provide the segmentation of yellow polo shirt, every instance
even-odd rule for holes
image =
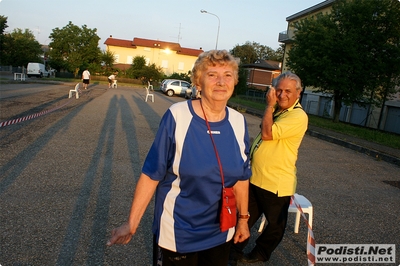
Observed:
[[[249,182],[255,185],[270,192],[277,193],[279,197],[284,196],[290,196],[294,194],[296,190],[297,181],[296,174],[296,163],[298,155],[298,150],[308,125],[308,118],[306,113],[300,108],[300,104],[296,102],[293,106],[280,114],[276,114],[272,128],[273,140],[262,141],[258,148],[254,151],[251,162],[252,174]]]

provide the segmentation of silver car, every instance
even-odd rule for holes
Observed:
[[[187,89],[191,88],[191,84],[189,82],[181,80],[170,79],[170,80],[165,81],[161,86],[161,90],[169,96],[178,95],[185,95]]]
[[[194,99],[201,98],[200,92],[198,90],[197,92],[196,86],[194,86],[192,87],[187,89],[186,91],[185,98],[188,99]]]
[[[166,79],[162,80],[162,82],[160,84],[160,88],[158,89],[162,90],[163,86],[166,82],[170,80],[171,79]]]

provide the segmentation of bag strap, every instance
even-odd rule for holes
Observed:
[[[208,132],[210,136],[214,149],[219,166],[221,178],[223,188],[225,188],[224,183],[224,176],[222,168],[222,166],[218,152],[213,138],[212,135],[211,129],[205,113],[203,108],[201,99],[200,98],[200,103],[201,107],[206,123],[208,130]]]
[[[251,162],[254,153],[259,147],[261,144],[262,142],[261,133],[260,131],[254,140],[251,146],[249,156],[250,154],[250,160]]]

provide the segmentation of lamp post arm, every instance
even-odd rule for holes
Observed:
[[[216,45],[215,49],[217,50],[218,42],[219,35],[220,23],[220,18],[215,14],[209,12],[205,10],[200,10],[201,13],[206,13],[214,16],[217,17],[218,21],[218,27],[217,32]]]

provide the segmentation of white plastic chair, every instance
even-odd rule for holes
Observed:
[[[152,91],[153,86],[148,83],[148,86],[146,88],[146,96],[145,100],[147,103],[148,97],[151,97],[152,102],[154,102],[154,94],[152,93],[150,93],[150,87]]]
[[[117,88],[118,87],[117,82],[118,81],[114,79],[112,84],[111,87],[113,88]]]
[[[76,84],[74,89],[69,91],[69,98],[72,98],[73,93],[75,92],[76,96],[76,99],[79,99],[79,95],[80,91],[79,86],[80,84],[78,83]]]
[[[155,90],[153,88],[153,84],[152,86],[148,80],[148,86],[149,90],[153,90],[151,91]]]
[[[294,197],[296,201],[300,206],[304,214],[308,214],[308,222],[311,228],[312,228],[313,216],[313,207],[311,203],[307,198],[302,195],[296,194],[295,192]],[[294,226],[294,233],[298,233],[299,229],[300,219],[301,213],[298,209],[293,201],[291,201],[288,211],[290,213],[296,213],[295,225]],[[261,233],[265,227],[266,219],[264,215],[262,215],[262,218],[260,226],[258,232]]]

